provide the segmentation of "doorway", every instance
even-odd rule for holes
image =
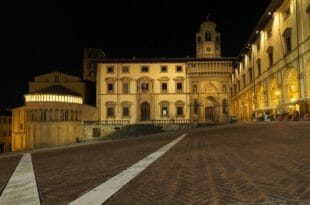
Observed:
[[[147,102],[143,102],[141,105],[141,110],[140,108],[141,114],[141,121],[146,121],[150,120],[150,104]]]
[[[209,107],[205,107],[205,117],[206,121],[214,121],[214,107],[208,106]]]

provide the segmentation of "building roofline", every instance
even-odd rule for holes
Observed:
[[[229,57],[222,57],[218,58],[134,58],[130,59],[122,58],[115,58],[99,59],[95,61],[98,63],[182,63],[197,62],[216,61],[233,61],[237,58]]]
[[[38,90],[28,93],[29,94],[51,94],[68,95],[81,97],[81,95],[63,86],[58,85],[54,85],[52,86],[51,86],[44,88],[40,90]]]
[[[284,1],[285,0],[272,0],[261,17],[259,21],[254,28],[255,29],[251,32],[250,36],[241,50],[238,56],[237,55],[237,60],[239,60],[242,56],[244,54],[249,50],[249,45],[250,45],[254,42],[255,42],[259,35],[259,32],[265,28],[265,27],[268,23],[273,17],[273,13],[281,6]]]

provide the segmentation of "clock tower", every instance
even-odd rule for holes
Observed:
[[[220,33],[216,31],[216,24],[212,22],[207,18],[207,20],[201,24],[200,29],[200,30],[196,35],[196,58],[214,58],[221,57],[221,46]]]

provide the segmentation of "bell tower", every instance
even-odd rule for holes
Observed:
[[[207,17],[206,21],[201,24],[200,26],[200,30],[196,35],[196,58],[212,58],[221,57],[221,46],[220,33],[216,31],[216,24],[210,21],[209,22],[209,17]]]

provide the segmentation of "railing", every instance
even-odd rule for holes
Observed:
[[[102,125],[125,125],[130,124],[130,120],[103,120],[99,121],[83,121],[83,125],[86,126]]]
[[[193,123],[195,121],[188,119],[169,119],[165,120],[152,120],[152,124],[157,125],[188,125]]]

